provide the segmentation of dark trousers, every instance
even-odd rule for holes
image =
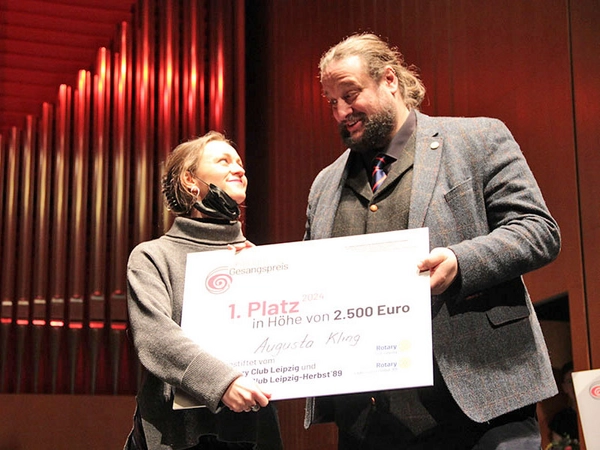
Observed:
[[[188,449],[191,450],[253,450],[256,445],[249,443],[230,443],[219,441],[213,435],[206,435],[201,437],[199,443],[195,446]],[[147,450],[148,448],[144,442],[140,445],[139,436],[136,441],[136,436],[130,435],[125,448],[129,450]]]
[[[364,437],[360,438],[340,430],[338,449],[343,450],[539,450],[541,446],[541,438],[535,414],[535,404],[505,415],[486,423],[480,424],[474,422],[457,427],[450,425],[439,425],[416,436],[411,436],[390,417],[378,417],[377,412],[371,415]]]
[[[434,386],[428,387],[385,392],[365,393],[332,397],[334,414],[339,433],[338,450],[539,450],[541,446],[541,438],[536,417],[536,405],[531,405],[514,411],[484,423],[475,422],[465,415],[456,403],[448,390],[436,364],[434,364]]]
[[[210,435],[205,435],[200,437],[198,444],[190,448],[190,450],[252,450],[255,448],[255,444],[251,443],[231,443],[219,441],[216,436]],[[145,438],[140,414],[138,409],[136,409],[134,417],[134,425],[133,429],[129,435],[125,447],[126,450],[149,450]]]
[[[210,435],[205,435],[200,438],[200,442],[195,446],[190,449],[193,450],[251,450],[255,448],[254,444],[248,443],[230,443],[219,441],[214,436]]]

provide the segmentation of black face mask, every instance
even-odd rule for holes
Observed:
[[[212,184],[208,184],[209,189],[208,192],[203,199],[194,203],[193,207],[208,217],[219,219],[226,219],[232,221],[238,220],[240,213],[239,205],[223,190],[211,183]]]

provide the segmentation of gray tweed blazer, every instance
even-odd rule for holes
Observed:
[[[505,125],[497,119],[431,117],[417,112],[416,150],[409,216],[409,228],[429,227],[430,247],[448,247],[456,254],[459,265],[459,279],[453,292],[432,298],[434,356],[450,392],[464,412],[475,421],[482,422],[556,394],[557,390],[543,336],[530,299],[521,276],[554,260],[560,251],[560,229],[548,211],[537,183],[518,145]],[[308,199],[305,239],[330,238],[337,207],[347,174],[348,150],[333,163],[321,171],[313,182]],[[319,401],[311,398],[307,402],[305,426],[327,419],[319,409]]]

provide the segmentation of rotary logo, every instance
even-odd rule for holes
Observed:
[[[208,292],[215,294],[222,294],[228,290],[232,282],[232,278],[228,272],[228,268],[224,266],[215,269],[208,274],[205,281],[205,286]]]
[[[591,383],[589,392],[591,397],[597,400],[600,400],[600,379],[598,379]]]

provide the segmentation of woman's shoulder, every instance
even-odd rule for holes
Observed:
[[[162,255],[164,255],[168,246],[167,240],[164,235],[157,238],[141,242],[136,245],[130,253],[129,258],[129,265],[135,264],[138,265],[142,263],[142,261],[153,261],[157,259]]]

